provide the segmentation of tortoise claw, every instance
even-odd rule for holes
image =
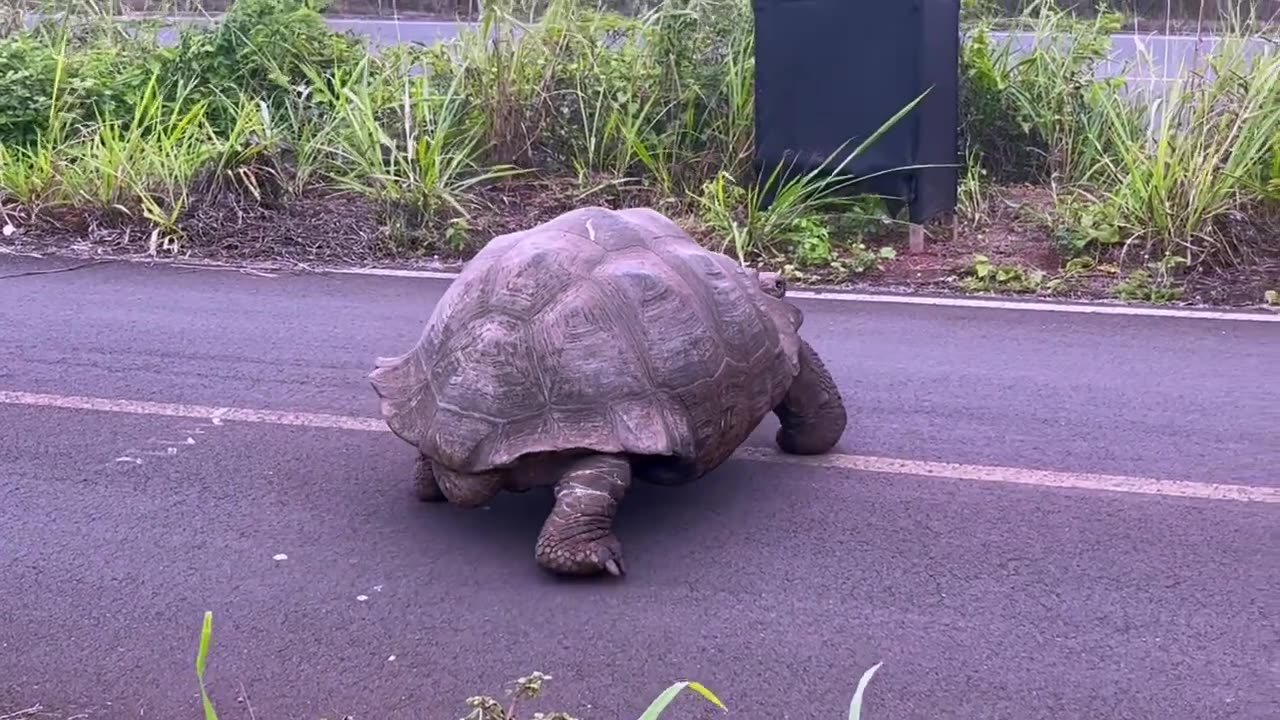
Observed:
[[[535,549],[535,556],[539,565],[547,570],[559,575],[588,576],[607,574],[614,577],[623,577],[627,573],[619,542],[615,535],[609,534],[603,538],[580,545],[557,545],[544,539]]]

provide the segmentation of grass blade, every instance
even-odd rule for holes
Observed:
[[[207,693],[204,682],[204,675],[207,664],[207,658],[212,632],[212,611],[205,611],[200,639],[199,648],[196,660],[196,670],[205,720],[217,720],[218,716]]]
[[[727,707],[706,687],[695,681],[681,681],[671,685],[656,698],[652,702],[638,720],[657,720],[679,693],[687,688],[697,693],[726,712],[728,712]]]
[[[851,701],[848,720],[860,720],[861,714],[861,708],[865,691],[870,681],[883,662],[878,662],[866,671],[861,677]]]

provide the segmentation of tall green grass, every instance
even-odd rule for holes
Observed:
[[[142,216],[167,232],[175,231],[187,206],[210,190],[241,190],[249,200],[262,201],[264,181],[294,193],[318,185],[360,193],[378,201],[403,225],[447,232],[485,209],[478,192],[499,180],[517,175],[574,176],[584,198],[602,187],[645,188],[647,198],[670,197],[672,211],[700,214],[711,224],[738,211],[704,190],[728,178],[754,198],[763,192],[751,171],[754,54],[751,9],[747,0],[670,0],[634,17],[598,12],[575,0],[550,0],[533,25],[531,2],[488,2],[480,25],[451,42],[368,55],[357,44],[320,31],[316,12],[296,0],[242,0],[216,31],[185,30],[175,48],[155,48],[143,66],[153,70],[121,90],[116,103],[101,103],[92,91],[53,91],[40,117],[74,119],[41,126],[27,118],[4,140],[0,195],[30,207],[89,206]],[[813,225],[842,206],[822,182],[791,179],[780,201],[767,209],[753,199],[746,231],[733,242],[743,259],[760,251],[791,253],[799,240],[771,232],[799,221]],[[85,53],[136,52],[147,40],[124,40],[100,33],[91,41],[75,35],[65,24],[22,35],[13,43],[35,45],[53,68],[68,67]],[[112,83],[85,70],[81,84],[96,91]]]
[[[1143,257],[1176,257],[1187,266],[1206,260],[1241,260],[1237,253],[1248,250],[1227,232],[1230,219],[1264,212],[1269,200],[1265,187],[1275,182],[1274,158],[1280,143],[1280,63],[1276,57],[1261,60],[1248,69],[1240,52],[1229,49],[1212,63],[1213,78],[1172,79],[1163,97],[1152,100],[1149,113],[1136,113],[1115,96],[1099,95],[1091,98],[1097,131],[1086,136],[1089,162],[1078,170],[1078,182],[1067,202],[1081,202],[1094,213],[1105,213],[1117,230],[1111,240]]]
[[[1216,51],[1181,73],[1146,49],[1127,63],[1103,74],[1110,50],[1109,35],[1122,27],[1120,15],[1105,13],[1080,21],[1046,0],[1033,0],[1025,16],[1034,32],[1032,52],[1015,53],[994,41],[989,26],[979,23],[965,50],[965,139],[970,161],[962,200],[970,209],[982,207],[978,182],[1029,182],[1053,188],[1057,199],[1055,232],[1068,258],[1116,253],[1142,263],[1159,263],[1165,268],[1245,261],[1253,250],[1247,242],[1270,231],[1258,228],[1276,214],[1275,184],[1280,140],[1280,52],[1256,42],[1260,27],[1250,23],[1219,26]],[[1123,76],[1142,78],[1134,88]]]
[[[847,178],[758,176],[750,164],[754,142],[754,32],[749,0],[660,0],[627,15],[597,11],[593,3],[570,0],[496,0],[484,4],[480,23],[453,42],[369,52],[361,40],[329,32],[314,6],[299,0],[241,0],[217,29],[186,28],[174,47],[162,47],[146,27],[129,36],[103,22],[58,20],[0,38],[0,90],[8,100],[0,110],[0,201],[36,213],[86,207],[143,222],[180,244],[186,213],[200,203],[280,203],[316,189],[356,193],[379,205],[384,219],[410,247],[442,238],[464,250],[471,227],[488,215],[488,190],[503,181],[564,179],[576,188],[567,203],[593,202],[603,192],[623,202],[653,204],[701,228],[712,242],[745,262],[763,257],[806,267],[835,266],[859,247],[858,216],[891,223],[868,199],[847,196]],[[1019,19],[1031,33],[1031,50],[1013,53],[1000,41],[992,15],[971,10],[962,60],[962,212],[975,217],[989,212],[991,187],[1028,182],[1051,189],[1054,235],[1067,258],[1114,256],[1171,267],[1240,262],[1267,251],[1265,224],[1280,213],[1280,58],[1245,50],[1244,39],[1259,27],[1228,24],[1211,72],[1170,78],[1156,100],[1100,73],[1124,17],[1103,11],[1084,18],[1049,0],[1030,0]],[[1131,75],[1160,75],[1155,57],[1138,57]],[[859,151],[855,144],[828,161],[837,167]]]

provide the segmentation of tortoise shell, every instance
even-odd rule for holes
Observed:
[[[762,291],[755,275],[724,255],[704,249],[672,221],[650,208],[617,210],[587,206],[528,229],[496,237],[473,258],[440,299],[417,344],[403,356],[379,359],[370,377],[390,429],[426,456],[459,472],[472,473],[510,467],[526,455],[574,450],[672,457],[699,476],[727,459],[784,396],[798,369],[800,310]]]

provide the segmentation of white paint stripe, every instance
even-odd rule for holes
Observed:
[[[1028,468],[989,466],[837,454],[806,456],[787,455],[771,448],[743,447],[736,454],[739,459],[881,474],[902,475],[1005,484],[1243,502],[1280,503],[1280,488],[1185,481],[1172,481],[1153,478],[1051,471]],[[384,433],[390,431],[382,420],[376,418],[167,403],[8,391],[0,391],[0,404],[146,415],[154,415]]]
[[[1152,478],[1086,473],[1072,473],[1002,466],[989,466],[834,454],[823,456],[791,456],[771,448],[745,447],[738,452],[744,459],[889,474],[897,474],[1004,484],[1015,484],[1068,489],[1094,490],[1202,499],[1274,503],[1280,503],[1280,488],[1167,480]]]
[[[384,422],[378,419],[326,414],[290,412],[141,401],[7,391],[0,391],[0,404],[20,405],[131,414],[194,418],[222,421],[229,421],[378,432],[389,431]]]
[[[1006,300],[965,297],[944,297],[905,295],[807,291],[788,291],[787,297],[852,302],[917,305],[941,307],[957,307],[1085,314],[1256,322],[1280,322],[1280,313],[1264,312],[1214,311],[1216,310],[1167,308],[1098,303],[1078,304],[1033,300]]]
[[[1033,299],[1006,300],[986,297],[962,296],[940,296],[885,293],[865,293],[833,289],[788,290],[787,297],[806,300],[909,305],[1085,314],[1209,320],[1243,322],[1280,322],[1280,313],[1272,310],[1238,311],[1185,308],[1171,308],[1098,302],[1067,303]],[[119,256],[110,259],[115,262],[199,269],[239,270],[267,278],[301,269],[306,273],[440,280],[453,281],[459,276],[456,271],[336,266],[306,266],[299,268],[280,266],[270,263],[231,263],[192,258],[173,260],[165,258]]]
[[[899,304],[941,307],[956,307],[1067,313],[1256,322],[1280,322],[1280,313],[1264,311],[1252,312],[1170,308],[1098,303],[1066,303],[1037,300],[1004,300],[973,297],[946,297],[881,293],[859,293],[833,289],[829,291],[813,290],[788,290],[787,298],[861,303]],[[447,280],[454,280],[459,276],[457,272],[379,268],[319,267],[314,270],[321,273]]]

